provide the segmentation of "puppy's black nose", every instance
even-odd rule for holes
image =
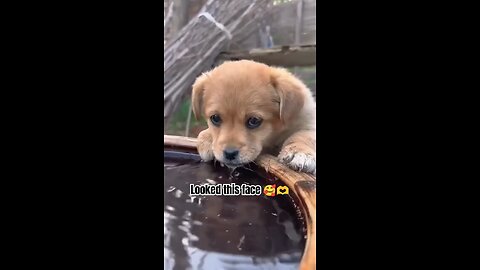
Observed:
[[[239,151],[236,149],[230,148],[226,148],[224,151],[224,155],[226,159],[231,160],[233,160],[237,158]]]

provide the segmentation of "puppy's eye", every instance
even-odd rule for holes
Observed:
[[[257,117],[250,117],[247,121],[246,125],[248,129],[249,128],[252,129],[256,128],[260,126],[262,122],[262,119]]]
[[[219,115],[215,114],[216,115],[212,115],[210,118],[210,119],[213,125],[214,124],[216,126],[220,126],[221,122],[221,119]]]

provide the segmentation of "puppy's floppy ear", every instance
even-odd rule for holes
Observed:
[[[203,74],[197,78],[193,85],[192,94],[192,98],[191,102],[193,111],[196,119],[198,120],[201,118],[202,114],[203,101],[204,89],[205,91],[204,86],[205,82],[208,77],[208,72]]]
[[[271,82],[277,93],[279,98],[280,108],[280,118],[284,123],[288,123],[297,116],[300,110],[303,106],[305,101],[304,98],[304,89],[307,88],[303,83],[292,74],[286,70],[282,68],[271,68]]]

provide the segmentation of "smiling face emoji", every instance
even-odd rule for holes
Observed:
[[[264,187],[264,191],[263,191],[266,196],[275,196],[276,189],[276,185],[268,185]]]

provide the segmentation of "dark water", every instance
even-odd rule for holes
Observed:
[[[263,187],[267,184],[284,184],[271,178],[266,179],[253,172],[246,169],[238,169],[231,173],[229,169],[210,163],[203,163],[196,161],[173,158],[166,151],[164,170],[165,178],[164,191],[165,195],[164,214],[165,239],[164,252],[164,263],[165,269],[204,269],[208,270],[227,269],[297,269],[305,246],[304,227],[299,210],[295,207],[291,197],[284,195],[269,197],[263,194],[259,196],[190,196],[189,184],[214,184],[235,183],[239,185],[246,183],[251,185],[259,184]]]

